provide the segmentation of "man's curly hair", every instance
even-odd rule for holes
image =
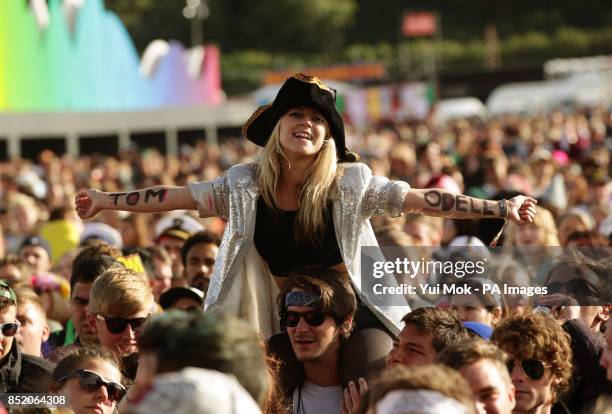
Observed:
[[[551,366],[552,373],[559,381],[555,389],[555,399],[568,390],[570,383],[570,378],[573,368],[571,342],[569,335],[565,332],[556,320],[549,316],[536,313],[530,313],[521,315],[516,315],[502,321],[495,329],[490,340],[508,353],[519,360],[534,359],[541,361]]]

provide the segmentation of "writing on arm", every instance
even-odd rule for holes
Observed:
[[[136,191],[128,193],[124,192],[118,193],[110,193],[109,196],[112,201],[114,206],[118,206],[119,200],[125,196],[125,203],[130,206],[135,206],[139,204],[141,197],[141,191]],[[157,199],[159,203],[165,202],[167,194],[167,190],[162,188],[157,190],[153,189],[148,189],[144,190],[144,203],[147,204],[153,199]]]
[[[446,217],[467,218],[472,217],[476,218],[481,217],[498,217],[505,218],[507,214],[505,201],[500,203],[488,200],[483,200],[463,195],[450,193],[443,190],[432,189],[424,191],[423,198],[425,205],[415,209],[411,208],[410,210],[420,210],[423,212],[438,216]]]

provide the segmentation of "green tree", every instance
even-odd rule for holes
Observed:
[[[258,1],[246,0],[210,0],[211,15],[204,28],[212,39],[216,39],[225,51],[260,48],[272,52],[337,52],[345,43],[346,28],[353,23],[356,10],[356,0],[262,0]]]
[[[118,15],[126,27],[131,36],[138,51],[142,53],[149,43],[156,39],[171,40],[177,40],[187,47],[190,46],[190,23],[183,15],[183,9],[186,4],[184,0],[105,0],[106,8]]]
[[[207,0],[210,15],[203,23],[205,42],[213,42],[219,44],[224,52],[236,50],[253,49],[261,49],[272,52],[336,52],[345,46],[345,35],[347,27],[353,24],[357,6],[355,0]],[[154,39],[176,39],[190,46],[190,24],[182,15],[185,0],[106,0],[106,7],[119,15],[133,38],[137,48],[141,51]]]

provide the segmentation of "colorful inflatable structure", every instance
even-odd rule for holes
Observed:
[[[48,8],[43,0],[43,13],[29,7],[26,0],[2,0],[0,4],[0,112],[119,111],[157,109],[167,107],[219,104],[222,100],[219,54],[217,47],[208,46],[187,51],[180,43],[156,41],[145,52],[141,61],[129,35],[118,17],[105,9],[103,0],[49,0]]]

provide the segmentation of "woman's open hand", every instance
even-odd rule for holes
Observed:
[[[100,201],[101,192],[97,190],[93,189],[85,189],[78,192],[75,197],[75,209],[77,213],[81,219],[87,219],[91,218],[97,214],[102,208]]]
[[[535,207],[538,201],[530,197],[519,195],[508,200],[508,219],[519,225],[524,225],[532,223],[536,213]]]

